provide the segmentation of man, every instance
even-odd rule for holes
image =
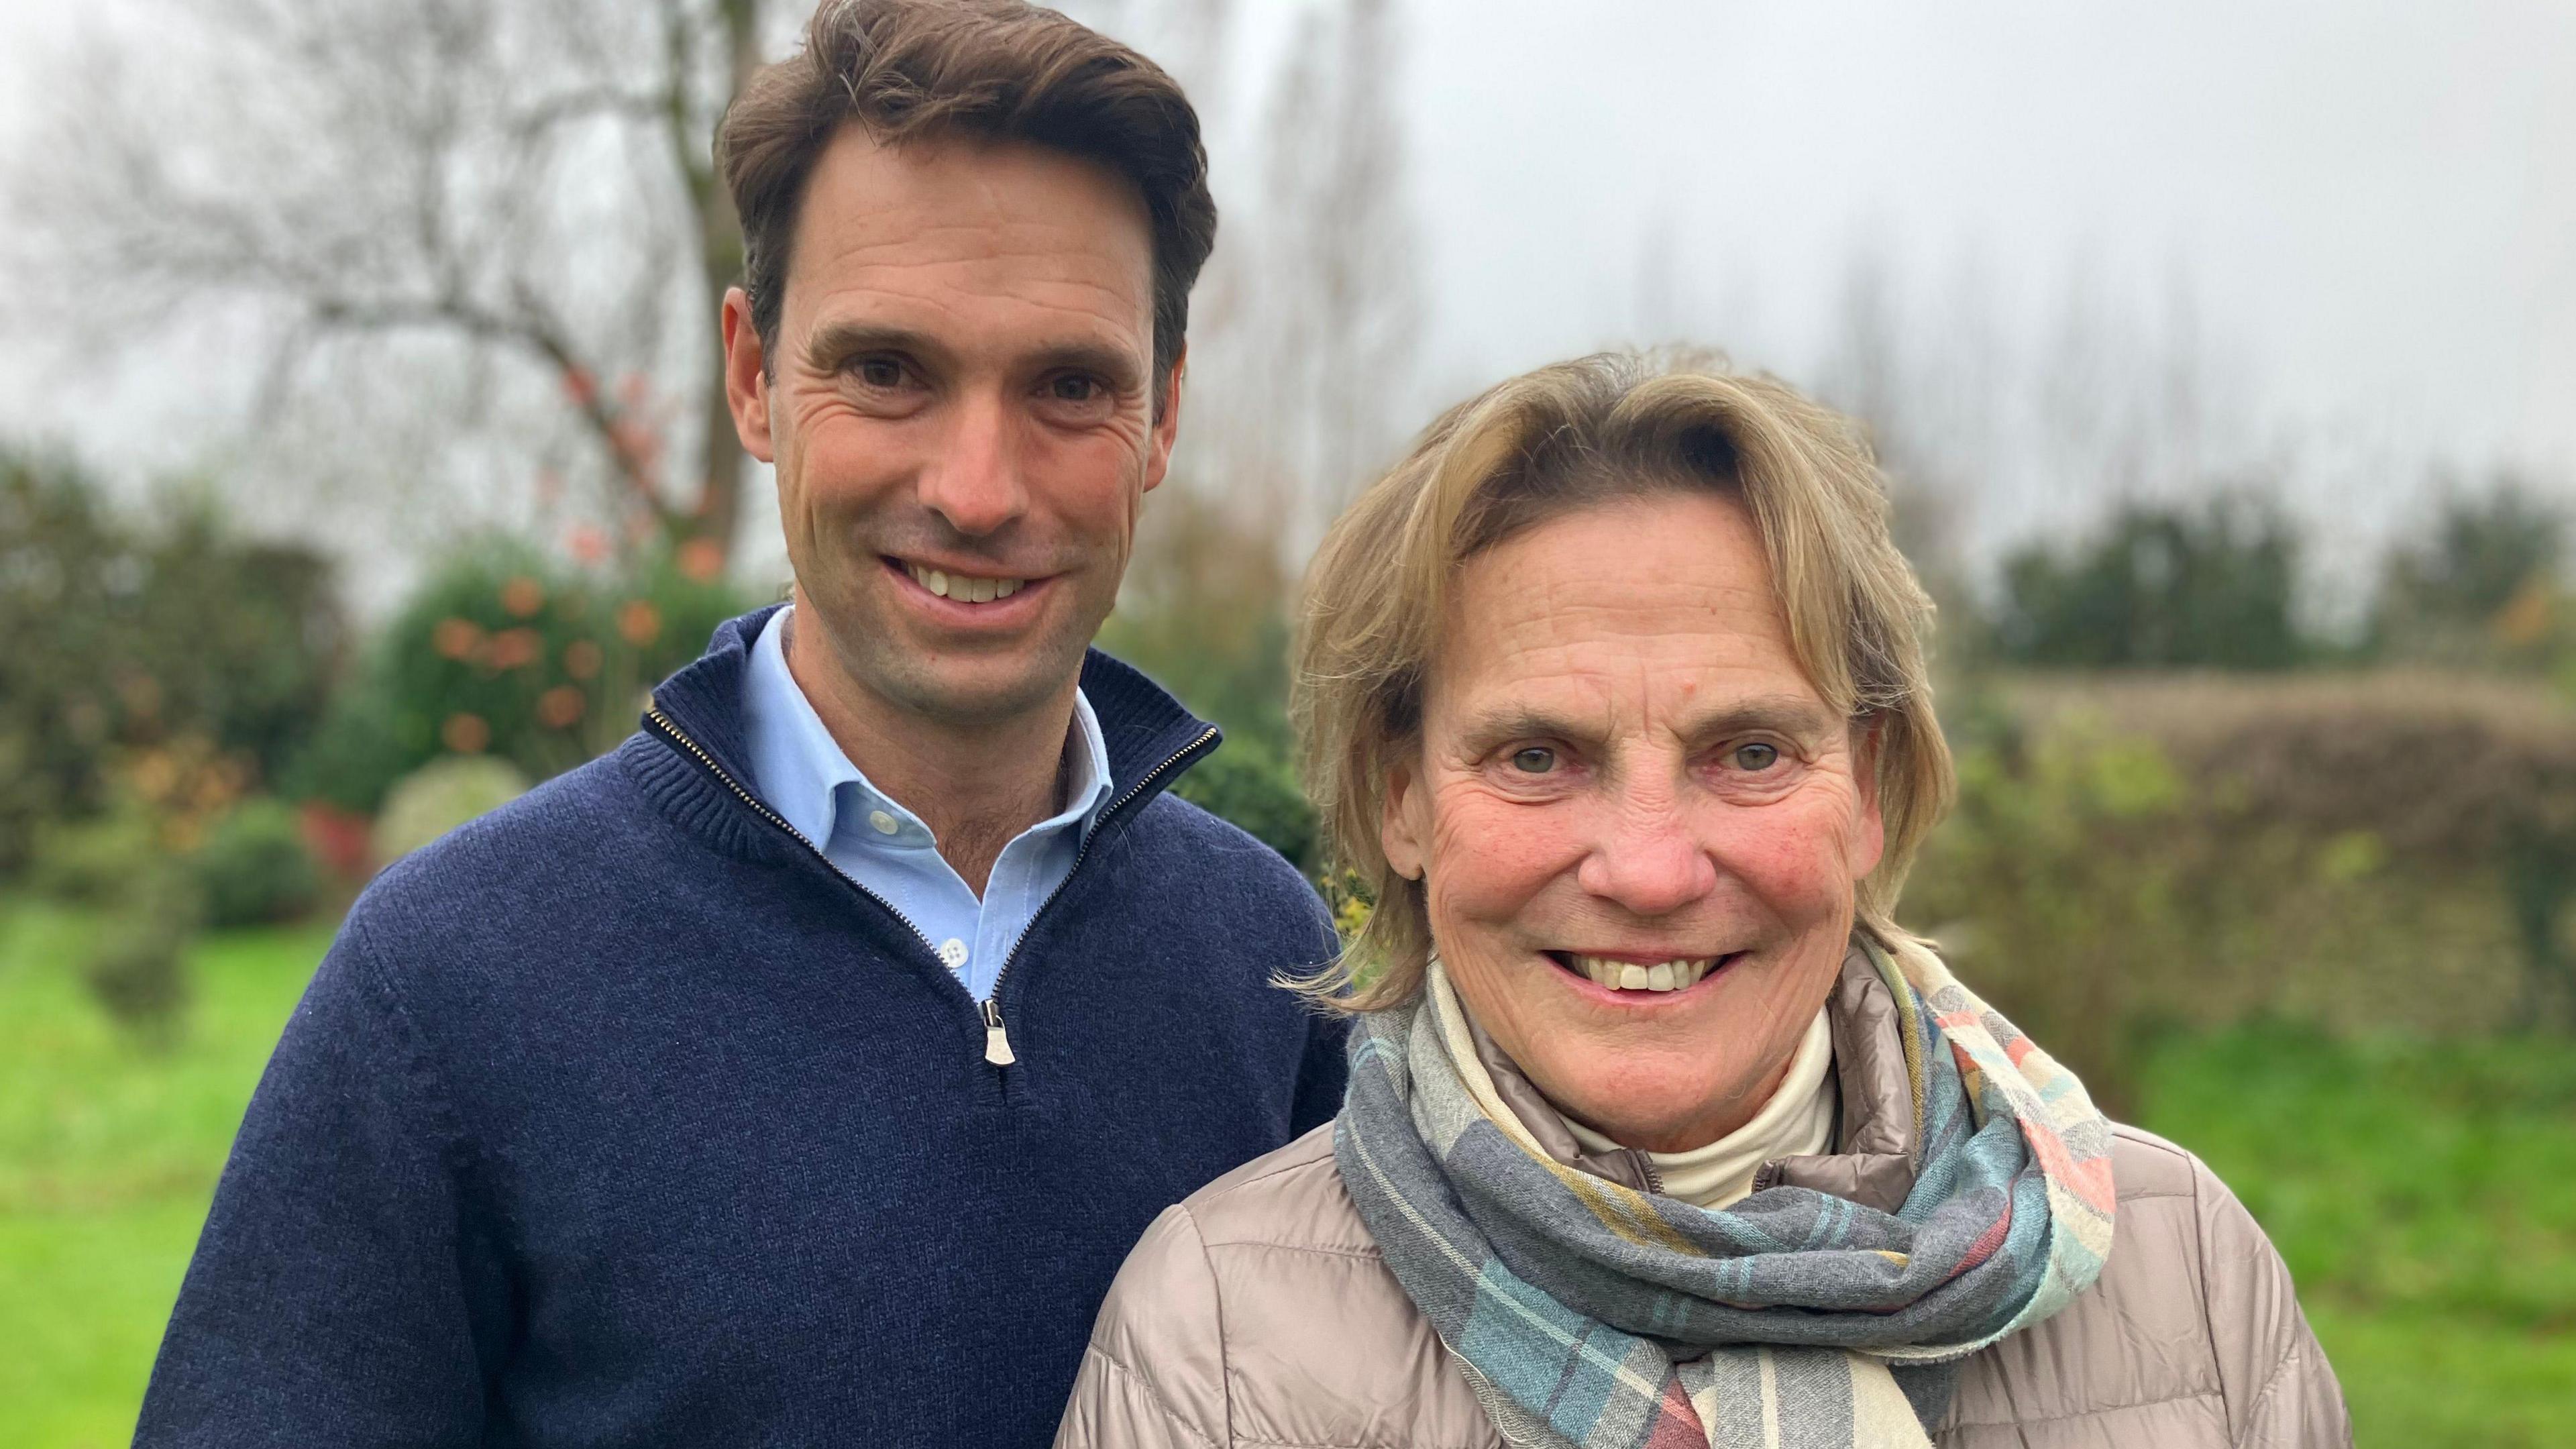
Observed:
[[[1332,1115],[1342,1087],[1339,1041],[1268,980],[1335,949],[1321,903],[1275,854],[1163,791],[1218,735],[1088,641],[1114,600],[1142,496],[1162,478],[1178,424],[1186,296],[1214,235],[1195,116],[1169,77],[1125,48],[1019,0],[832,0],[815,16],[804,55],[756,76],[727,116],[718,146],[748,239],[747,281],[723,309],[728,385],[745,446],[774,464],[796,586],[792,605],[728,624],[706,657],[659,687],[644,728],[618,751],[394,866],[358,905],[296,1014],[250,1109],[171,1323],[137,1432],[142,1444],[461,1445],[1044,1444],[1052,1434],[1096,1307],[1125,1251],[1162,1206]]]

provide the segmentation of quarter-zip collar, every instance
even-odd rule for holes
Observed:
[[[756,793],[740,700],[751,647],[770,616],[783,606],[773,605],[720,625],[705,655],[665,680],[653,693],[644,731],[622,753],[647,795],[682,824],[727,853],[759,858],[809,847]],[[1197,717],[1140,672],[1094,648],[1087,653],[1080,684],[1098,719],[1108,758],[1111,788],[1093,836],[1116,830],[1221,740],[1221,731]],[[676,733],[705,756],[702,761],[667,738]],[[667,733],[651,719],[656,712],[667,722]]]

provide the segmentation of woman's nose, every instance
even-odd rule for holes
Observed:
[[[1008,411],[997,397],[969,395],[958,408],[952,435],[936,462],[921,475],[920,501],[962,535],[982,538],[1026,513],[1028,498]]]
[[[1607,832],[1578,868],[1578,883],[1591,894],[1642,918],[1668,915],[1706,897],[1716,887],[1716,869],[1709,854],[1676,811],[1667,807],[1623,810],[1615,828]]]

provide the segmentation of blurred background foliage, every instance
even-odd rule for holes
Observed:
[[[2576,1379],[2576,1340],[2564,1307],[2576,1256],[2568,1154],[2576,1145],[2576,658],[2559,512],[2517,479],[2443,493],[2428,525],[2391,549],[2360,619],[2339,632],[2310,623],[2297,529],[2247,496],[2218,492],[2204,507],[2115,509],[2094,532],[2031,546],[2000,562],[1984,593],[1947,578],[1940,701],[1960,767],[1960,802],[1919,860],[1902,913],[2003,1010],[2077,1069],[2107,1107],[2209,1154],[2278,1237],[2375,1442],[2545,1442],[2539,1405]],[[0,466],[0,755],[0,1017],[25,1097],[1,1125],[0,1298],[50,1281],[7,1255],[11,1213],[55,1221],[64,1200],[132,1204],[168,1267],[118,1328],[128,1396],[194,1221],[170,1201],[201,1202],[261,1055],[330,921],[374,868],[622,740],[651,686],[760,594],[658,542],[585,563],[506,534],[466,538],[377,622],[344,611],[326,558],[232,530],[206,489],[169,488],[122,507],[68,461],[16,454]],[[1228,742],[1175,785],[1319,878],[1330,868],[1293,766],[1284,674],[1294,582],[1275,529],[1185,488],[1157,495],[1104,644],[1225,727]],[[2393,1392],[2377,1366],[2412,1361],[2427,1349],[2502,1397],[2482,1409]],[[187,1164],[163,1178],[80,1144],[113,1129]]]
[[[2543,1443],[2539,1405],[2576,1379],[2566,1294],[2576,1266],[2576,918],[2576,657],[2558,511],[2511,479],[2443,494],[2429,525],[2390,551],[2361,620],[2338,633],[2306,623],[2298,533],[2279,515],[2225,493],[2201,509],[2118,509],[2094,530],[2004,559],[1985,594],[1949,584],[1939,688],[1962,791],[1917,865],[1902,911],[1998,1006],[2077,1069],[2105,1105],[2210,1155],[2279,1239],[2375,1442]],[[129,1395],[194,1221],[168,1195],[201,1204],[260,1055],[336,912],[376,867],[622,740],[650,687],[759,596],[659,545],[584,564],[503,534],[463,541],[379,622],[357,624],[339,606],[326,559],[234,532],[204,490],[170,489],[123,508],[67,461],[16,455],[0,468],[1,749],[13,763],[0,817],[0,1037],[27,1096],[1,1126],[0,1295],[44,1270],[7,1261],[8,1217],[95,1194],[153,1219],[169,1272],[137,1297],[116,1394]],[[1292,763],[1284,667],[1294,582],[1273,529],[1183,489],[1157,495],[1104,643],[1227,729],[1227,743],[1175,785],[1319,878],[1329,867]],[[2394,1392],[2372,1366],[2411,1361],[2438,1341],[2442,1361],[2503,1396],[2484,1409]],[[116,1121],[188,1166],[160,1179],[78,1145]],[[61,1017],[84,1000],[105,1037]]]
[[[226,463],[157,487],[97,476],[72,455],[0,445],[0,1442],[66,1447],[121,1440],[243,1102],[343,908],[383,864],[622,741],[650,689],[731,615],[776,596],[777,564],[712,366],[715,301],[738,270],[740,238],[708,168],[707,131],[734,83],[806,7],[712,0],[226,6],[147,0],[147,49],[179,68],[85,70],[76,125],[34,157],[70,338],[159,348],[183,309],[212,305],[272,324],[232,343],[269,380]],[[1861,237],[1822,353],[1794,377],[1865,423],[1890,471],[1900,538],[1942,602],[1938,684],[1962,796],[1920,859],[1901,914],[2114,1110],[2209,1157],[2282,1247],[2371,1445],[2562,1443],[2576,1407],[2576,619],[2567,554],[2569,479],[2508,469],[2396,479],[2421,510],[2372,558],[2289,500],[2338,464],[2334,439],[2235,454],[2212,421],[2238,400],[2170,336],[2156,349],[2074,293],[2024,367],[1974,287],[1928,312]],[[1296,576],[1325,524],[1438,401],[1494,379],[1425,377],[1422,247],[1408,211],[1398,7],[1383,0],[1314,0],[1241,67],[1227,4],[1099,0],[1072,9],[1139,38],[1200,97],[1225,186],[1226,236],[1193,301],[1188,412],[1170,480],[1149,497],[1124,592],[1100,641],[1225,728],[1227,742],[1174,785],[1319,879],[1330,873],[1287,728],[1285,662]],[[1700,262],[1670,221],[1635,260],[1638,340],[1690,329]],[[373,543],[332,538],[311,473],[366,501]],[[2033,484],[2072,507],[1974,542],[1976,517],[2034,506]]]

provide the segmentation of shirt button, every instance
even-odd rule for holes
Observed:
[[[940,959],[951,969],[960,968],[968,961],[969,949],[961,939],[951,938],[939,947]]]
[[[869,824],[882,835],[894,835],[899,829],[899,821],[889,813],[883,810],[874,810],[868,816]]]

